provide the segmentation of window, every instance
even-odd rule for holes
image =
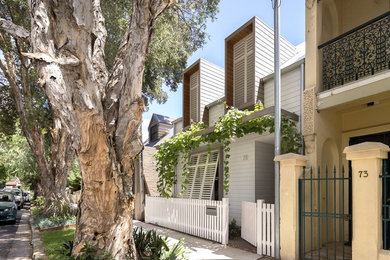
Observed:
[[[150,140],[151,142],[157,140],[158,138],[158,125],[155,125],[151,127],[150,130]]]
[[[233,80],[234,106],[239,107],[244,104],[248,102],[254,101],[254,93],[255,89],[254,76],[254,69],[253,32],[242,39],[233,46]]]
[[[199,92],[198,94],[199,88],[199,71],[197,71],[190,76],[190,120],[194,122],[198,122],[199,120]]]
[[[217,169],[218,165],[219,153],[218,151],[211,151],[210,153],[206,152],[193,155],[190,157],[191,164],[189,168],[190,173],[188,178],[189,182],[186,190],[183,195],[184,198],[199,199],[204,199],[211,200],[212,198],[216,176]]]

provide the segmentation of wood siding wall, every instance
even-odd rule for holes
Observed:
[[[182,132],[183,126],[183,120],[181,120],[174,123],[174,135],[175,135]]]
[[[282,74],[281,77],[281,107],[286,110],[295,114],[300,115],[300,81],[301,83],[300,74],[300,67],[298,67],[293,70]],[[264,100],[265,98],[264,107],[270,107],[274,105],[274,80],[270,80],[265,82],[264,91]]]
[[[255,144],[255,167],[256,177],[255,175],[256,183],[255,196],[256,200],[261,199],[265,200],[266,203],[274,203],[274,160],[273,162],[274,156],[274,145],[261,142],[257,141]]]
[[[274,34],[273,29],[256,17],[255,20],[255,70],[255,85],[256,89],[255,93],[257,94],[260,81],[260,79],[274,72]],[[292,58],[295,54],[296,50],[295,46],[282,37],[280,37],[280,59],[281,65],[285,63],[288,59]]]
[[[249,134],[244,137],[235,140],[230,146],[231,150],[230,153],[231,157],[229,158],[230,190],[226,197],[228,197],[230,201],[230,220],[235,218],[240,226],[241,220],[241,201],[255,202],[258,199],[265,199],[256,197],[261,194],[257,192],[257,183],[262,173],[257,169],[256,160],[263,156],[268,157],[265,155],[256,153],[256,145],[263,140],[264,135],[262,136],[255,134]],[[273,185],[274,182],[267,178],[263,181],[263,185]],[[268,190],[263,194],[268,194],[266,199],[270,201],[274,200],[268,195],[270,195]],[[273,164],[273,157],[267,164]],[[268,148],[273,145],[268,146],[264,143],[264,147]],[[266,151],[273,155],[273,151]]]
[[[219,118],[220,116],[224,115],[225,109],[225,104],[223,103],[212,106],[209,110],[209,126],[211,126],[215,125],[215,123]]]
[[[157,136],[156,140],[149,140],[152,142],[160,139],[164,137],[169,131],[173,126],[170,124],[161,123],[157,123],[155,124],[150,126],[150,127],[149,131],[156,125],[157,125]],[[151,135],[150,131],[149,134],[149,139]]]
[[[228,37],[225,40],[225,93],[227,105],[233,106],[234,102],[234,98],[233,59],[234,55],[233,50],[233,45],[242,39],[252,32],[254,33],[253,42],[254,40],[254,60],[247,64],[254,67],[254,79],[253,79],[255,90],[254,92],[256,96],[254,100],[257,100],[258,90],[261,78],[262,78],[272,73],[274,69],[274,43],[273,30],[258,18],[254,17],[244,25]],[[296,52],[295,46],[290,43],[285,39],[281,37],[280,49],[281,65],[294,56]],[[249,106],[253,101],[247,103]]]
[[[270,174],[269,170],[273,162],[273,145],[262,143],[259,145],[267,134],[261,136],[257,134],[249,134],[241,138],[236,139],[230,146],[229,171],[230,177],[229,181],[230,187],[229,193],[223,196],[230,199],[229,212],[230,222],[234,217],[240,226],[241,220],[241,205],[242,201],[255,202],[257,198],[272,202],[274,199],[270,193],[270,189],[263,192],[256,190],[258,184],[260,181],[262,186],[274,186],[273,178],[272,180],[268,178],[267,173]],[[182,171],[181,156],[179,162],[176,168],[176,173],[178,180],[175,189],[175,194],[179,194],[181,190],[182,178]],[[256,163],[256,160],[263,156],[266,158],[264,162],[268,170],[265,172],[259,171],[260,164]],[[260,150],[265,150],[269,155],[259,154]],[[257,148],[257,154],[256,151],[256,145],[264,149]],[[259,198],[256,196],[263,196],[267,198]],[[267,178],[260,180],[263,176]],[[207,147],[202,146],[206,151]]]
[[[198,100],[199,102],[198,121],[202,120],[204,112],[205,106],[220,98],[224,97],[224,85],[225,87],[224,78],[224,69],[221,68],[205,60],[201,59],[190,66],[190,69],[183,74],[183,127],[190,125],[191,120],[191,114],[190,103],[191,98],[190,93],[190,77],[199,70],[199,85]]]
[[[223,97],[225,93],[224,92],[224,85],[225,87],[224,78],[224,69],[207,61],[202,59],[200,62],[200,115],[203,115],[204,113],[205,106]]]

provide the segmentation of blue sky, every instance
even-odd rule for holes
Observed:
[[[209,21],[206,30],[209,35],[207,42],[203,48],[195,52],[188,60],[187,65],[190,65],[201,57],[224,68],[224,39],[242,25],[254,16],[258,17],[273,28],[273,12],[271,0],[221,0],[219,6],[219,11],[217,18],[214,22]],[[281,20],[281,35],[296,46],[304,41],[305,33],[305,0],[281,0],[280,16]],[[147,128],[153,113],[156,113],[168,116],[172,118],[177,118],[182,116],[182,90],[181,85],[176,92],[168,91],[168,101],[164,104],[158,104],[155,102],[150,105],[148,111],[143,114],[143,139],[147,139]]]

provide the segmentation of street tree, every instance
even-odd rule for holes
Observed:
[[[13,36],[30,42],[30,50],[21,52],[23,56],[32,60],[40,83],[49,101],[54,125],[59,127],[59,133],[71,133],[71,142],[78,156],[82,173],[82,194],[79,206],[73,252],[77,254],[87,241],[101,251],[107,251],[116,259],[137,259],[132,234],[132,218],[134,197],[132,193],[132,178],[135,160],[143,148],[141,134],[142,113],[144,109],[143,83],[152,78],[146,74],[145,67],[154,34],[160,20],[175,21],[189,31],[188,38],[184,38],[183,42],[189,39],[200,40],[195,47],[201,46],[205,38],[204,29],[207,18],[215,16],[218,0],[192,0],[176,2],[172,0],[135,0],[130,3],[130,9],[125,11],[126,28],[113,58],[111,66],[107,67],[105,48],[107,33],[100,0],[81,1],[77,0],[58,1],[42,0],[29,0],[29,10],[31,25],[28,31],[25,26],[7,21],[1,25],[2,29]],[[149,69],[156,82],[164,80],[167,85],[174,88],[180,77],[172,66],[177,65],[182,67],[186,64],[170,63],[172,57],[168,56],[160,61],[151,60]],[[154,51],[167,51],[176,47],[175,43],[181,38],[171,39],[172,45],[165,44],[165,39],[161,38]],[[166,22],[166,36],[181,28],[170,27]],[[163,84],[149,85],[158,88]]]
[[[29,58],[22,54],[31,50],[31,44],[28,30],[30,29],[29,8],[25,0],[0,0],[0,27],[4,30],[0,30],[0,68],[2,72],[1,79],[2,83],[0,93],[9,95],[1,105],[0,114],[4,115],[7,111],[11,111],[8,116],[2,116],[3,121],[7,120],[11,122],[15,120],[15,113],[19,119],[20,126],[28,143],[38,168],[41,191],[45,201],[43,213],[50,215],[60,215],[66,213],[69,209],[69,203],[65,193],[67,174],[73,162],[75,153],[72,143],[72,135],[70,130],[62,127],[58,122],[52,122],[52,114],[58,111],[51,111],[43,90],[38,83],[38,77]],[[13,99],[13,104],[9,106],[9,98]],[[16,23],[20,27],[12,27]],[[15,124],[9,124],[9,128]]]

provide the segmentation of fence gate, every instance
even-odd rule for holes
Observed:
[[[257,247],[257,254],[261,255],[265,255],[275,257],[275,241],[274,218],[274,204],[268,204],[264,203],[264,200],[257,200],[257,203],[242,201],[241,220],[241,237],[253,245]]]
[[[339,174],[335,166],[331,170],[326,167],[322,173],[320,169],[313,175],[313,168],[308,171],[304,169],[303,174],[299,181],[299,247],[300,259],[352,259],[350,232],[350,223],[352,220],[352,210],[349,201],[351,197],[350,186],[351,177],[344,174],[344,167]]]
[[[383,249],[388,250],[390,250],[390,172],[388,166],[390,159],[389,157],[387,160],[383,160],[383,166],[382,175],[379,177],[382,178],[382,218],[383,222],[382,229]]]
[[[241,237],[245,240],[252,244],[252,245],[257,246],[257,207],[256,203],[249,202],[245,201],[242,201],[241,220]]]

